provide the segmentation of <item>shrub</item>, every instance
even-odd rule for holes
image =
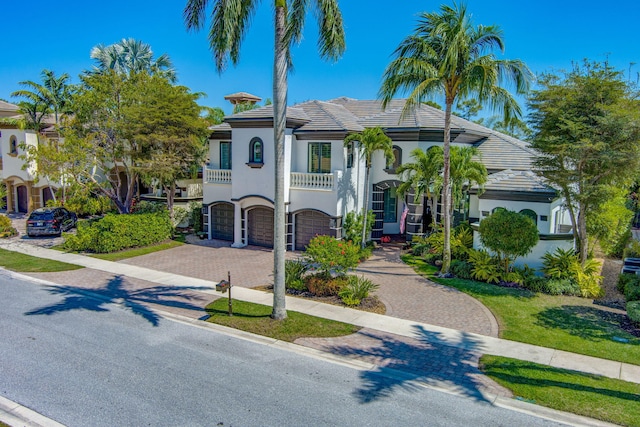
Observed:
[[[341,241],[329,236],[317,236],[310,241],[306,249],[305,254],[306,260],[316,268],[320,274],[328,278],[333,271],[338,275],[342,275],[346,274],[347,270],[354,268],[358,265],[360,253],[360,248],[349,241]]]
[[[189,202],[189,208],[190,222],[192,226],[195,233],[203,231],[202,222],[202,202]]]
[[[0,215],[0,230],[4,230],[9,228],[13,226],[12,225],[11,219],[4,215]]]
[[[539,235],[537,227],[531,219],[522,214],[504,209],[496,211],[480,222],[479,231],[481,240],[483,245],[498,254],[500,259],[504,262],[504,271],[509,272],[509,262],[514,260],[518,257],[527,255],[536,245],[539,239]]]
[[[370,292],[378,288],[378,285],[365,278],[364,276],[349,276],[347,284],[340,290],[338,295],[346,305],[353,306],[357,306],[364,298],[368,297]]]
[[[303,280],[303,275],[310,269],[307,263],[301,260],[285,260],[285,288],[290,289],[301,291],[306,291],[307,288]]]
[[[470,262],[459,260],[452,260],[450,269],[452,274],[461,279],[472,279],[473,266]]]
[[[640,300],[640,280],[636,279],[637,280],[630,281],[625,285],[624,292],[625,298],[627,302]]]
[[[437,261],[441,261],[442,259],[442,254],[440,253],[434,253],[428,252],[423,255],[423,257],[424,261],[430,264],[435,265]]]
[[[304,280],[308,291],[317,296],[323,297],[332,296],[338,296],[340,292],[347,284],[347,277],[343,276],[334,278],[332,277],[327,278],[325,275],[318,274],[316,275],[307,276]]]
[[[632,302],[627,302],[626,307],[627,314],[628,316],[635,324],[640,325],[640,301],[630,301]]]
[[[534,276],[526,278],[522,285],[524,288],[534,292],[548,293],[548,288],[547,282],[550,280],[544,277]]]
[[[600,265],[596,260],[592,259],[586,260],[583,266],[578,259],[577,255],[571,250],[565,250],[559,248],[552,254],[547,252],[543,257],[543,265],[542,272],[551,279],[567,279],[576,283],[580,290],[580,295],[589,298],[595,298],[603,295],[604,292],[601,286],[602,276],[599,275]]]
[[[640,276],[633,274],[626,273],[624,274],[620,274],[618,278],[617,285],[616,285],[619,292],[623,293],[624,295],[625,291],[627,284],[635,282],[640,282]]]
[[[412,253],[416,256],[421,256],[425,253],[429,251],[430,246],[426,238],[417,236],[413,236],[411,244],[411,249]]]
[[[164,203],[154,202],[142,200],[137,203],[133,208],[131,213],[138,214],[147,214],[164,213],[168,213],[167,207]]]
[[[0,238],[12,237],[18,234],[17,230],[13,227],[12,226],[11,219],[4,215],[0,215]]]
[[[472,272],[472,277],[478,280],[485,281],[489,283],[498,283],[501,277],[497,261],[484,250],[469,250],[469,262],[473,265]]]
[[[542,291],[552,295],[566,295],[579,296],[581,293],[580,287],[573,281],[569,279],[551,279],[547,280],[545,285],[546,289]]]
[[[76,235],[67,234],[64,245],[65,249],[73,251],[84,251],[100,253],[114,252],[128,248],[145,246],[165,240],[171,236],[172,227],[167,213],[157,214],[121,215],[109,214],[96,221],[84,221],[79,223]]]
[[[187,209],[181,206],[174,206],[173,211],[173,218],[172,223],[174,228],[178,226],[180,224],[190,216],[190,211]]]
[[[363,221],[363,217],[362,213],[357,214],[354,212],[349,212],[345,217],[343,225],[344,236],[344,240],[354,242],[362,242]],[[370,233],[375,221],[375,214],[370,210],[367,214],[367,226],[366,235]]]
[[[634,239],[630,243],[627,248],[624,249],[623,256],[625,258],[640,258],[640,241]]]

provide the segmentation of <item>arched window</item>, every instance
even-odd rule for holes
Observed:
[[[524,209],[519,212],[519,213],[532,219],[535,225],[536,224],[537,226],[537,213],[530,209]]]
[[[249,163],[258,164],[264,164],[263,157],[263,149],[264,149],[262,140],[258,137],[254,137],[250,142],[250,153]]]
[[[492,209],[491,213],[495,213],[495,212],[503,210],[503,211],[506,210],[504,207],[496,207]]]
[[[394,157],[393,163],[391,165],[391,169],[395,170],[398,167],[402,164],[402,149],[399,147],[394,145],[392,148],[393,153]]]
[[[18,154],[18,146],[17,139],[15,136],[11,136],[10,139],[10,154],[14,154],[12,155]]]

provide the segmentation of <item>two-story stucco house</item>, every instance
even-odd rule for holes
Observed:
[[[384,111],[379,101],[338,98],[328,101],[308,101],[288,108],[285,147],[285,196],[287,216],[287,244],[289,250],[302,250],[314,235],[330,235],[341,238],[343,221],[348,212],[361,212],[367,191],[369,207],[377,215],[371,238],[378,241],[383,235],[400,234],[404,207],[408,210],[403,230],[407,240],[426,231],[427,217],[438,210],[427,201],[413,199],[412,193],[402,197],[395,191],[401,181],[395,170],[398,165],[411,161],[408,154],[415,148],[426,150],[435,145],[443,145],[444,111],[424,105],[405,118],[400,117],[405,100],[393,100]],[[224,123],[213,128],[210,141],[209,163],[204,171],[203,208],[205,228],[208,238],[227,240],[236,247],[248,245],[273,246],[274,154],[272,106],[267,106],[226,117]],[[452,120],[451,136],[453,145],[477,147],[490,175],[484,193],[472,190],[466,215],[473,223],[489,215],[496,208],[502,207],[528,214],[536,222],[542,236],[555,235],[552,245],[567,244],[567,219],[556,191],[543,183],[531,170],[534,154],[527,143],[454,116]],[[370,175],[369,188],[365,188],[365,166],[357,147],[345,146],[343,140],[347,134],[376,126],[381,127],[392,140],[395,159],[393,165],[387,165],[381,153],[375,153]]]
[[[35,170],[31,168],[23,169],[24,161],[20,155],[24,153],[24,146],[34,146],[45,141],[57,139],[57,135],[50,123],[39,133],[35,131],[21,129],[16,123],[21,117],[17,106],[0,100],[0,185],[5,185],[7,190],[7,203],[6,208],[8,212],[28,212],[34,209],[45,205],[48,200],[53,198],[54,191],[60,185],[46,180],[36,181],[34,175]]]

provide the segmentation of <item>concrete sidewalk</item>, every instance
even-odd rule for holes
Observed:
[[[448,346],[464,350],[512,358],[614,378],[636,383],[640,383],[640,366],[580,355],[563,351],[435,326],[428,324],[331,305],[298,298],[286,297],[287,309],[338,321],[349,323],[369,329]],[[14,240],[5,240],[0,243],[0,247],[38,257],[80,265],[92,269],[175,288],[196,288],[200,291],[220,298],[220,293],[215,291],[215,282],[119,263],[105,261],[81,255],[62,252],[34,246]],[[272,294],[266,292],[240,287],[233,287],[233,297],[239,300],[268,305],[272,305]]]

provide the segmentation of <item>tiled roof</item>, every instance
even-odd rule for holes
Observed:
[[[403,117],[403,110],[406,100],[402,99],[391,100],[383,111],[381,102],[377,100],[357,100],[346,96],[325,101],[307,101],[287,108],[287,118],[302,123],[293,131],[298,133],[309,132],[348,132],[361,131],[367,127],[381,127],[396,140],[402,140],[403,135],[411,133],[413,140],[418,134],[424,140],[434,141],[440,138],[444,125],[445,112],[425,104],[420,105]],[[526,142],[517,139],[456,116],[451,116],[452,143],[472,144],[478,148],[481,154],[481,161],[489,171],[510,169],[515,170],[530,170],[535,153]],[[224,118],[227,122],[273,119],[273,105],[264,107],[235,114]]]
[[[484,186],[484,190],[529,192],[542,193],[557,193],[552,187],[546,184],[544,179],[530,170],[522,170],[516,171],[508,169],[489,175]],[[477,185],[472,188],[478,189]]]
[[[16,105],[0,100],[0,117],[8,117],[15,116],[19,109],[20,108]]]

